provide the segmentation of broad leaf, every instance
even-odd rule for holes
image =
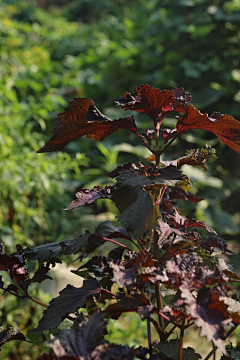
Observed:
[[[55,242],[41,245],[33,248],[27,247],[24,251],[26,257],[30,260],[38,260],[40,266],[45,262],[54,264],[56,261],[60,262],[57,259],[59,255],[63,254],[67,255],[81,253],[82,258],[86,257],[90,252],[94,251],[97,247],[101,246],[104,242],[99,239],[96,241],[88,240],[92,234],[90,232],[86,231],[84,235],[81,236],[77,239],[67,240],[59,242]]]
[[[53,135],[43,148],[37,151],[39,153],[57,151],[62,150],[69,142],[86,135],[94,140],[101,140],[122,128],[130,131],[136,133],[137,129],[133,117],[129,116],[116,120],[112,120],[104,116],[94,105],[93,100],[86,98],[77,98],[70,102],[68,109],[67,107],[63,113],[58,114],[58,118],[55,123],[52,133]]]
[[[228,115],[223,115],[215,112],[210,116],[200,113],[193,105],[189,105],[187,113],[180,118],[177,123],[177,131],[179,134],[188,130],[195,129],[203,129],[214,133],[221,140],[233,150],[240,154],[240,122]]]
[[[165,356],[174,360],[178,360],[179,359],[178,354],[179,347],[180,345],[180,341],[178,340],[171,340],[167,342],[160,342],[158,343],[154,342],[154,347],[155,347],[159,350],[159,354]],[[183,348],[182,360],[197,360],[202,358],[201,355],[197,354],[192,348],[188,347],[189,348]]]
[[[110,268],[113,269],[113,282],[115,282],[122,288],[127,285],[132,284],[135,278],[138,274],[139,267],[153,267],[154,262],[149,252],[145,250],[141,250],[138,252],[133,251],[131,252],[127,252],[127,255],[125,255],[125,261],[117,263],[113,261],[109,264]]]
[[[158,245],[161,246],[166,242],[168,238],[171,234],[182,235],[185,233],[181,231],[181,230],[170,227],[167,223],[162,221],[163,220],[158,219],[158,221],[161,232],[158,242]]]
[[[196,218],[188,219],[185,217],[179,214],[180,213],[176,210],[175,209],[174,214],[170,214],[167,216],[173,220],[174,227],[175,225],[177,228],[181,228],[196,227],[203,228],[207,230],[209,232],[213,233],[217,235],[216,231],[210,227],[206,225],[206,223],[202,221],[198,221]]]
[[[224,302],[220,300],[220,295],[210,288],[202,288],[199,292],[197,298],[193,296],[186,280],[180,287],[182,297],[185,301],[187,305],[187,309],[191,315],[195,320],[196,325],[201,329],[200,336],[206,336],[208,341],[213,341],[220,349],[225,354],[224,341],[224,327],[230,324],[231,320],[230,316],[227,311],[227,306]]]
[[[64,329],[60,330],[56,337],[47,344],[52,348],[54,352],[57,356],[61,356],[65,355],[70,356],[75,356],[87,358],[96,347],[102,342],[102,338],[106,330],[106,321],[104,321],[104,315],[96,312],[92,316],[88,317],[82,313],[78,316],[74,322],[73,326],[69,329]]]
[[[108,220],[106,220],[106,221],[99,224],[96,229],[96,235],[98,235],[102,237],[111,238],[122,238],[126,239],[131,240],[131,236],[129,232],[123,227],[116,227]]]
[[[153,201],[149,194],[141,188],[144,186],[153,183],[150,179],[140,175],[135,170],[125,170],[120,173],[120,175],[116,178],[117,182],[114,188],[112,198],[122,214],[118,216],[122,226],[126,228],[136,238],[140,237],[144,238],[149,234],[157,223],[157,219],[160,215],[157,206],[153,205]]]
[[[115,101],[117,105],[122,107],[124,109],[132,110],[144,113],[150,117],[154,120],[162,119],[168,112],[173,111],[186,112],[186,106],[191,99],[191,95],[182,88],[178,89],[178,88],[173,89],[172,93],[168,90],[161,90],[152,87],[146,84],[134,88],[133,93],[125,92],[120,100]]]
[[[70,313],[76,312],[79,308],[83,307],[86,300],[89,295],[93,296],[98,297],[100,293],[101,289],[98,282],[92,279],[90,280],[84,280],[82,288],[77,288],[71,285],[67,285],[67,287],[61,291],[60,290],[59,296],[50,301],[49,306],[44,312],[41,320],[40,320],[37,328],[29,331],[30,332],[40,332],[49,330],[56,329],[59,325],[64,319]]]
[[[76,198],[70,204],[65,210],[70,210],[74,208],[82,206],[87,203],[89,204],[95,202],[99,199],[105,198],[106,199],[111,199],[112,190],[112,186],[105,186],[105,188],[103,188],[99,186],[94,186],[94,188],[90,190],[88,189],[82,189],[77,191],[75,195]]]

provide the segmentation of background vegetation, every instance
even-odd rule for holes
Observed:
[[[182,86],[192,94],[194,103],[201,111],[210,113],[215,110],[229,114],[239,120],[240,96],[240,0],[225,1],[221,0],[147,0],[88,1],[2,0],[0,4],[0,147],[0,234],[9,251],[15,251],[15,244],[30,245],[71,238],[87,229],[95,228],[98,220],[114,219],[115,209],[103,201],[95,207],[90,206],[70,212],[61,211],[72,201],[74,191],[80,187],[110,183],[104,176],[126,157],[125,152],[130,150],[131,154],[125,161],[135,161],[135,154],[142,154],[143,160],[148,156],[139,143],[129,137],[132,147],[126,144],[116,145],[119,134],[115,134],[95,146],[86,139],[69,144],[64,152],[49,155],[35,153],[47,140],[57,113],[61,112],[74,97],[84,96],[93,98],[98,108],[111,117],[119,117],[121,110],[115,108],[113,102],[126,90],[130,91],[141,83],[148,83],[154,87],[170,89]],[[207,173],[202,170],[191,171],[191,177],[199,186],[198,195],[207,199],[198,204],[196,210],[199,220],[203,220],[216,229],[220,236],[233,241],[232,246],[237,248],[240,230],[240,171],[238,155],[218,141],[214,135],[193,131],[182,139],[169,158],[182,155],[181,147],[194,148],[205,145],[206,141],[217,149],[218,165],[212,162]],[[36,314],[42,309],[29,308],[15,299],[10,301],[1,299],[1,325],[12,324],[18,327],[18,317],[24,317],[25,331],[40,317]],[[139,115],[137,119],[140,127],[146,120]],[[34,350],[37,357],[42,350],[38,348]],[[190,207],[183,210],[187,213],[194,211]],[[170,118],[168,126],[173,126],[174,121]]]

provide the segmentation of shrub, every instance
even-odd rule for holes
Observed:
[[[219,348],[223,354],[222,359],[226,359],[225,354],[229,351],[228,359],[235,359],[233,346],[224,347],[224,341],[240,322],[239,313],[240,309],[238,296],[233,285],[240,281],[240,277],[234,269],[216,255],[216,248],[224,255],[233,255],[222,238],[218,238],[215,230],[202,221],[181,215],[177,201],[181,199],[194,203],[204,200],[189,192],[194,182],[179,169],[184,165],[207,169],[206,160],[216,157],[215,149],[207,144],[205,148],[187,150],[186,154],[174,160],[162,161],[162,155],[181,134],[191,129],[203,129],[213,133],[234,151],[240,154],[240,123],[230,116],[215,112],[210,116],[201,113],[190,103],[191,95],[182,88],[175,88],[171,91],[153,88],[146,84],[135,88],[132,93],[125,92],[116,104],[124,109],[143,113],[151,119],[152,127],[139,135],[133,114],[113,120],[101,113],[90,98],[74,99],[56,121],[51,139],[38,152],[49,152],[63,150],[68,143],[85,135],[94,140],[102,140],[120,129],[124,129],[134,134],[151,153],[146,164],[129,162],[119,166],[106,175],[116,182],[104,187],[97,185],[90,189],[80,189],[66,210],[71,210],[103,199],[114,202],[119,211],[117,219],[120,224],[107,221],[101,222],[93,233],[88,231],[77,239],[55,242],[27,248],[17,247],[17,252],[10,255],[4,254],[4,244],[2,244],[0,263],[1,269],[8,272],[12,283],[6,287],[2,281],[1,287],[5,292],[24,299],[29,299],[47,308],[35,329],[30,330],[29,334],[57,329],[65,318],[70,320],[73,325],[59,331],[48,344],[52,349],[51,353],[43,355],[38,359],[146,359],[200,359],[201,355],[191,348],[184,349],[184,331],[195,324],[200,330],[200,336],[204,336],[215,345],[206,360]],[[47,279],[50,265],[54,265],[62,254],[78,254],[78,259],[85,260],[74,273],[84,278],[82,287],[67,286],[47,305],[29,295],[29,285]],[[137,313],[146,324],[148,335],[148,347],[133,347],[111,343],[105,337],[107,330],[107,319],[118,319],[121,315],[130,312]],[[2,329],[2,345],[11,340],[26,340],[25,336],[16,329]],[[162,121],[169,112],[178,112],[176,129],[161,128]],[[96,254],[90,259],[90,254],[106,243],[115,246],[106,255]],[[26,266],[31,260],[38,261],[39,267],[31,278]],[[175,330],[180,332],[179,339],[169,340]],[[152,342],[152,328],[159,337]]]

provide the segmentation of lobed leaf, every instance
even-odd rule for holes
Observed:
[[[172,93],[168,90],[161,90],[152,87],[147,84],[143,84],[138,87],[135,87],[132,94],[126,91],[119,100],[115,101],[117,105],[122,107],[124,109],[132,110],[144,113],[150,117],[155,121],[159,118],[162,119],[168,112],[173,111],[185,112],[187,104],[191,99],[191,95],[182,88],[178,89],[178,88],[173,89]]]
[[[203,287],[199,292],[197,298],[193,296],[189,288],[187,281],[185,281],[180,287],[182,297],[185,301],[187,305],[187,309],[191,315],[195,320],[196,325],[201,329],[200,336],[206,336],[208,341],[213,341],[220,349],[225,354],[224,339],[224,327],[231,323],[231,319],[229,314],[227,310],[227,306],[224,302],[220,300],[220,294],[216,293],[212,288],[207,288]]]
[[[76,312],[79,308],[83,307],[86,300],[89,295],[93,296],[98,297],[101,291],[99,284],[96,280],[92,279],[88,280],[84,280],[82,288],[77,288],[73,286],[68,284],[67,287],[60,291],[59,296],[50,301],[49,306],[44,312],[43,316],[40,320],[38,325],[36,329],[31,330],[28,332],[39,332],[56,329],[59,325],[64,319],[70,313]]]
[[[172,213],[167,216],[173,220],[173,224],[178,228],[182,228],[195,227],[203,228],[207,230],[209,232],[213,233],[217,235],[216,231],[210,227],[206,225],[206,223],[202,221],[198,221],[196,218],[188,219],[185,217],[179,214],[179,213],[176,209],[172,215]]]
[[[39,153],[63,150],[68,143],[81,137],[86,135],[94,140],[103,140],[104,138],[121,129],[126,129],[136,134],[137,130],[134,120],[132,116],[126,116],[125,118],[121,118],[117,120],[112,120],[101,113],[95,106],[92,100],[87,98],[75,98],[69,105],[64,112],[59,114],[54,126],[51,139],[47,142],[45,146],[37,151]]]
[[[180,343],[180,340],[176,339],[164,342],[154,342],[154,347],[155,347],[159,350],[159,354],[165,357],[170,358],[174,360],[178,360],[178,355]],[[183,360],[197,360],[203,358],[199,354],[195,352],[193,348],[187,347],[189,348],[183,348],[182,359]]]
[[[203,129],[212,132],[222,141],[232,149],[236,152],[240,154],[240,122],[228,115],[223,115],[219,113],[215,112],[209,117],[207,113],[203,114],[194,107],[191,103],[188,107],[188,111],[179,119],[176,126],[178,134],[193,129]]]
[[[81,253],[81,257],[86,257],[90,252],[94,251],[97,247],[101,246],[104,242],[98,239],[98,241],[94,241],[88,240],[92,234],[90,232],[86,231],[84,235],[81,236],[77,239],[67,240],[59,242],[48,243],[46,244],[40,245],[34,248],[28,247],[24,250],[25,256],[30,260],[38,260],[40,266],[45,262],[54,264],[56,261],[60,262],[57,259],[59,255],[63,254],[67,255]]]
[[[63,355],[68,356],[74,356],[87,358],[96,347],[102,342],[102,338],[106,331],[106,327],[107,323],[104,320],[104,315],[96,312],[92,316],[88,317],[82,312],[75,320],[73,326],[69,329],[62,329],[53,340],[49,341],[48,344],[53,350],[55,355],[59,356]]]

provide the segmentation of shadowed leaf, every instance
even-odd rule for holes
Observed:
[[[215,230],[210,227],[206,225],[206,223],[202,221],[198,221],[196,218],[188,219],[185,217],[179,214],[179,213],[176,209],[174,212],[174,215],[170,214],[168,215],[173,221],[174,226],[178,227],[176,228],[181,228],[196,227],[203,228],[207,230],[209,232],[213,233],[217,235]]]
[[[130,131],[136,133],[137,129],[132,116],[128,116],[117,120],[112,120],[104,116],[95,106],[92,100],[87,98],[75,98],[69,105],[64,112],[59,114],[54,126],[51,139],[47,142],[45,146],[37,151],[39,153],[57,151],[62,150],[70,142],[85,135],[94,140],[101,140],[122,128]]]
[[[231,323],[231,319],[229,314],[227,311],[227,306],[224,302],[220,300],[220,294],[216,293],[210,288],[202,288],[199,292],[197,298],[193,296],[186,281],[180,287],[182,297],[186,302],[188,311],[195,320],[196,325],[201,329],[200,336],[206,336],[208,341],[213,341],[220,349],[225,354],[224,340],[224,327]]]
[[[240,122],[236,120],[232,117],[228,115],[223,115],[215,112],[210,116],[200,113],[193,105],[189,105],[187,113],[180,118],[177,123],[177,131],[179,134],[188,130],[195,129],[203,129],[214,133],[221,140],[233,150],[240,154]]]
[[[154,347],[155,347],[159,350],[159,354],[164,356],[164,359],[166,355],[168,359],[169,358],[170,358],[174,360],[178,360],[178,355],[180,343],[180,341],[176,339],[177,340],[171,340],[167,342],[154,342]],[[187,348],[183,348],[182,359],[183,360],[197,360],[202,358],[201,355],[197,354],[194,350],[194,349],[189,347]]]
[[[73,326],[69,329],[64,329],[60,330],[56,337],[47,344],[53,349],[54,353],[58,356],[64,356],[62,355],[83,357],[87,359],[93,350],[102,342],[102,338],[106,330],[106,321],[104,321],[104,317],[102,314],[94,313],[92,316],[88,317],[82,313],[81,313],[74,322]]]
[[[120,175],[116,178],[117,182],[114,188],[112,197],[116,205],[119,209],[121,213],[118,217],[123,227],[127,229],[136,238],[140,237],[143,238],[148,235],[151,230],[157,223],[157,219],[160,215],[157,207],[153,205],[153,201],[147,192],[141,189],[143,186],[153,183],[150,179],[140,175],[135,170],[125,170],[120,173]]]
[[[95,280],[91,279],[89,280],[84,280],[82,288],[77,288],[71,285],[67,285],[67,287],[61,291],[60,290],[59,296],[50,301],[49,306],[44,312],[42,318],[39,322],[37,328],[29,331],[30,332],[40,332],[49,330],[56,329],[59,325],[69,313],[77,312],[76,311],[83,306],[88,296],[94,296],[98,297],[100,293],[101,289],[98,282]]]
[[[67,240],[59,242],[55,242],[37,246],[33,248],[27,247],[24,251],[26,257],[30,260],[38,260],[41,267],[44,261],[45,262],[54,264],[56,261],[61,262],[57,259],[59,255],[63,254],[67,255],[81,253],[81,257],[86,257],[89,253],[93,251],[104,243],[103,241],[99,239],[96,241],[90,241],[89,239],[92,234],[90,232],[86,231],[84,235],[81,236],[77,239]]]

